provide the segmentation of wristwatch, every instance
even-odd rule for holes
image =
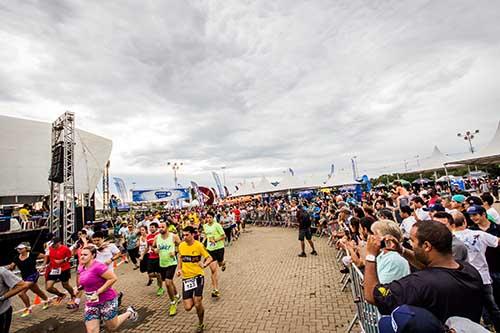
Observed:
[[[5,300],[6,299],[4,295],[1,295],[0,298],[0,302]]]
[[[375,263],[376,261],[376,256],[371,254],[368,254],[367,256],[366,254],[365,261],[370,262],[371,262]]]

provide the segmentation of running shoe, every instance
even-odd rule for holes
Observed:
[[[136,310],[131,306],[129,306],[126,311],[130,312],[130,315],[129,320],[134,322],[138,320],[138,314]]]
[[[67,309],[75,310],[79,308],[79,306],[74,300],[70,300],[70,302],[69,300],[66,306]]]
[[[226,263],[224,262],[221,267],[221,270],[224,271],[226,270]]]
[[[25,308],[20,316],[22,318],[29,316],[32,312],[33,311],[29,308]]]
[[[175,301],[172,303],[170,303],[169,310],[169,316],[174,316],[176,314],[177,310],[177,304]]]
[[[313,255],[317,256],[318,254],[315,250],[311,252],[311,255]]]
[[[165,292],[165,291],[164,289],[160,287],[161,288],[158,288],[157,292],[157,296],[163,296]]]
[[[204,331],[205,325],[203,324],[198,324],[196,330],[197,333],[200,333]]]
[[[179,304],[179,303],[181,299],[180,295],[179,294],[174,296],[174,300],[175,304]]]
[[[215,288],[212,292],[212,297],[216,297],[217,298],[221,296],[220,292],[216,289]]]
[[[62,295],[64,296],[60,296],[56,297],[55,301],[54,299],[54,304],[57,305],[61,304],[61,303],[66,296],[67,295]]]
[[[307,256],[303,251],[302,253],[297,256],[299,257],[306,257]]]
[[[153,281],[152,279],[149,279],[146,285],[147,286],[151,286],[151,285]]]
[[[43,302],[43,304],[42,309],[44,310],[48,309],[50,305],[49,302],[50,301],[47,301]]]

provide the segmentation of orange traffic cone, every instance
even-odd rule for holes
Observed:
[[[38,305],[41,304],[41,300],[39,296],[37,295],[36,295],[33,303],[34,305]]]

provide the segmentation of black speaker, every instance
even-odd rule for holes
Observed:
[[[91,206],[85,206],[82,212],[82,208],[83,207],[79,206],[75,208],[75,214],[76,220],[75,218],[76,226],[76,230],[79,230],[83,228],[85,222],[88,221],[94,221],[95,219],[95,208]],[[83,220],[82,215],[83,212],[84,214],[85,220]]]
[[[64,147],[62,141],[53,147],[52,152],[51,168],[50,171],[49,180],[56,183],[64,183]]]

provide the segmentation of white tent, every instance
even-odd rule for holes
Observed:
[[[2,159],[0,166],[0,196],[14,196],[45,195],[50,193],[50,183],[48,179],[51,163],[51,124],[43,122],[22,119],[4,116],[0,116],[0,155]],[[75,135],[75,194],[93,193],[102,174],[106,163],[110,157],[112,146],[111,140],[77,129]]]
[[[231,196],[231,197],[235,197],[248,195],[254,192],[254,186],[253,182],[247,183],[249,182],[244,181],[244,182],[240,184],[237,191],[234,192]]]
[[[410,170],[407,172],[401,172],[404,173],[419,173],[439,170],[440,169],[444,169],[444,164],[451,161],[451,159],[440,151],[440,149],[435,145],[433,151],[430,156],[419,161],[419,165],[414,169]]]
[[[254,194],[267,193],[271,192],[276,191],[276,187],[274,186],[263,176],[257,184],[251,193]]]
[[[348,185],[360,184],[359,182],[353,179],[353,175],[348,173],[343,173],[339,174],[335,174],[328,180],[324,186],[325,187],[334,187]]]
[[[486,146],[477,153],[471,154],[467,157],[463,159],[448,162],[446,165],[468,164],[471,165],[481,165],[500,164],[500,120],[496,131],[492,139],[487,146]]]
[[[324,187],[328,177],[315,174],[311,174],[313,175],[308,175],[305,179],[304,183],[306,188],[312,188],[310,189]]]
[[[276,187],[275,191],[286,191],[290,190],[306,188],[306,186],[305,181],[297,177],[290,174],[286,174],[283,179],[281,179],[279,183]]]

